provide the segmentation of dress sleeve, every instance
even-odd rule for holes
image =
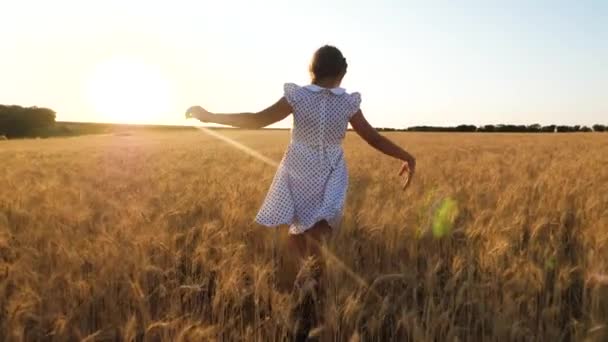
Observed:
[[[298,102],[298,95],[300,87],[297,85],[293,83],[285,83],[284,86],[284,96],[288,102],[292,107]]]
[[[361,94],[357,92],[355,92],[347,96],[349,96],[349,102],[350,106],[349,111],[349,120],[355,114],[359,111],[361,102]]]

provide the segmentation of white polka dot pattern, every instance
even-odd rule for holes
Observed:
[[[294,121],[291,141],[277,171],[264,202],[256,218],[256,222],[269,227],[273,227],[284,224],[290,224],[290,234],[299,234],[305,231],[321,220],[327,220],[333,229],[337,227],[341,218],[348,184],[348,174],[341,145],[350,119],[359,109],[361,98],[359,93],[350,94],[317,87],[300,87],[291,83],[284,85],[285,97],[294,110]]]

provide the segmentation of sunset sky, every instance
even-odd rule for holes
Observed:
[[[580,124],[608,123],[608,1],[245,1],[42,1],[20,0],[0,4],[0,104],[49,107],[57,111],[57,120],[184,124],[183,111],[196,103],[216,112],[257,111],[276,101],[282,94],[282,83],[308,84],[308,63],[315,49],[326,43],[337,45],[349,61],[349,71],[342,85],[349,91],[360,91],[363,97],[362,109],[374,126],[440,125],[505,123]],[[290,120],[278,125],[289,126]]]

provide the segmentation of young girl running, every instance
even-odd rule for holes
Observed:
[[[213,114],[199,106],[188,108],[186,118],[195,118],[201,121],[245,128],[261,128],[281,120],[293,113],[293,125],[291,141],[277,171],[271,186],[256,219],[259,224],[270,227],[289,225],[289,241],[302,259],[312,256],[323,264],[320,246],[322,239],[336,228],[341,217],[347,189],[348,176],[341,145],[349,124],[369,144],[381,152],[403,161],[399,175],[406,175],[404,189],[408,186],[415,172],[416,162],[413,156],[381,135],[369,124],[360,108],[361,97],[359,93],[348,93],[340,86],[347,69],[347,63],[341,52],[334,46],[323,46],[315,52],[310,66],[311,84],[303,87],[290,83],[284,84],[284,96],[271,106],[257,113]]]

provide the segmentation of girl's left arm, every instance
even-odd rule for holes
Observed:
[[[199,106],[190,107],[186,112],[186,118],[195,118],[203,122],[219,124],[242,128],[253,129],[262,128],[286,118],[293,110],[291,106],[286,99],[283,97],[269,107],[257,113],[243,113],[219,114],[211,113]]]

